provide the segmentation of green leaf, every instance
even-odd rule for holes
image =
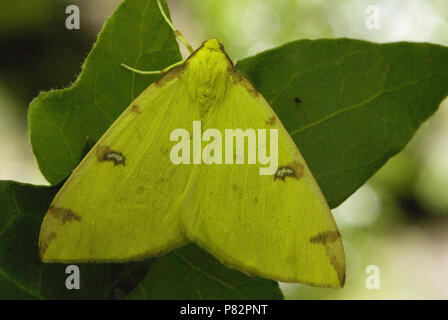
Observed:
[[[41,222],[58,187],[40,187],[13,182],[0,181],[0,299],[106,299],[120,296],[121,292],[127,292],[135,287],[145,274],[148,266],[148,262],[123,264],[78,264],[81,275],[81,290],[68,290],[65,285],[67,275],[65,271],[67,264],[43,264],[38,257],[38,238]]]
[[[31,145],[42,173],[51,184],[56,184],[66,178],[82,158],[85,146],[93,141],[97,141],[115,119],[157,76],[141,76],[124,69],[121,63],[143,70],[160,70],[181,59],[178,47],[172,31],[163,20],[155,0],[127,0],[122,3],[105,25],[95,45],[86,60],[82,72],[74,84],[69,88],[42,93],[31,103],[29,113],[29,125]]]
[[[195,245],[192,244],[155,260],[151,265],[145,278],[126,298],[131,299],[171,299],[175,300],[182,299],[220,299],[224,300],[243,299],[282,299],[283,297],[277,282],[266,280],[256,277],[250,277],[234,270],[228,269],[206,252]]]
[[[376,44],[357,40],[338,39],[334,40],[297,41],[243,60],[236,67],[246,73],[273,108],[300,149],[331,207],[336,207],[349,196],[380,168],[389,158],[404,148],[417,129],[435,110],[448,93],[448,48],[425,43],[404,43]]]

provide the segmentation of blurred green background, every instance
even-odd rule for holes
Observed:
[[[405,150],[391,160],[365,185],[333,212],[343,237],[347,258],[347,284],[342,290],[320,289],[294,284],[280,284],[286,298],[295,299],[448,299],[448,177],[448,99],[444,100],[436,114],[422,126]],[[196,48],[206,38],[217,37],[224,45],[234,61],[296,39],[338,38],[346,37],[379,42],[404,41],[424,41],[448,46],[448,0],[342,0],[338,1],[308,0],[170,0],[169,4],[174,24]],[[41,91],[69,86],[75,79],[103,24],[121,1],[117,0],[0,0],[0,180],[14,180],[37,184],[47,184],[38,169],[28,141],[26,113],[29,103]],[[78,5],[81,13],[81,29],[68,31],[65,26],[65,8],[70,4]],[[366,28],[366,19],[372,14],[365,11],[370,4],[379,7],[380,29]],[[370,264],[379,267],[379,289],[368,289],[366,284],[369,274],[365,271]]]

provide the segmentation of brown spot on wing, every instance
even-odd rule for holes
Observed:
[[[141,114],[141,111],[138,104],[133,104],[130,109],[130,111],[138,114]]]
[[[294,178],[299,179],[303,176],[304,172],[304,165],[297,161],[295,161],[290,164],[290,165],[293,169],[295,172]]]
[[[318,234],[310,239],[310,242],[313,243],[318,243],[325,244],[334,242],[340,238],[340,233],[337,231],[327,231]]]
[[[304,166],[300,163],[297,161],[293,161],[293,162],[289,164],[286,166],[279,167],[274,175],[274,180],[279,179],[283,181],[288,177],[290,177],[294,178],[298,180],[303,176],[304,170]]]
[[[125,158],[122,153],[112,150],[110,147],[106,146],[98,146],[96,150],[96,156],[98,160],[98,161],[102,162],[103,161],[109,161],[113,162],[115,166],[118,165],[125,165]]]
[[[40,242],[39,240],[39,257],[42,259],[46,252],[48,248],[50,243],[55,239],[57,238],[57,234],[54,232],[52,232],[48,234],[48,236],[43,239],[42,238]]]
[[[274,115],[270,117],[268,121],[266,121],[266,124],[270,126],[274,125],[276,122],[276,118]]]
[[[50,206],[48,213],[61,221],[63,225],[68,222],[71,221],[81,221],[81,217],[75,213],[71,210],[66,208],[62,208],[53,206]]]

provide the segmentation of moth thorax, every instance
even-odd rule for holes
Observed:
[[[220,101],[224,98],[229,79],[229,64],[224,53],[220,51],[212,50],[208,48],[201,48],[188,62],[187,75],[188,79],[188,91],[192,99],[200,104],[201,108],[201,114],[207,112],[211,105]]]

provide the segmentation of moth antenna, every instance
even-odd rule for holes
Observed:
[[[189,51],[191,53],[195,52],[194,51],[192,47],[186,40],[182,35],[180,31],[176,29],[172,23],[169,19],[164,10],[160,1],[161,0],[157,0],[157,4],[161,13],[161,14],[165,21],[168,25],[173,31],[175,36],[182,42]],[[136,69],[127,65],[121,62],[121,66],[137,74],[144,75],[156,75],[165,73],[172,69],[174,67],[182,64],[186,61],[185,60],[181,60],[181,61],[175,63],[159,71],[144,71]]]
[[[167,16],[161,4],[160,0],[157,0],[157,3],[160,11],[164,19],[169,26],[173,31],[175,36],[184,44],[190,53],[193,53],[194,51],[192,47],[186,40],[182,35],[180,31],[176,29],[172,23]]]

